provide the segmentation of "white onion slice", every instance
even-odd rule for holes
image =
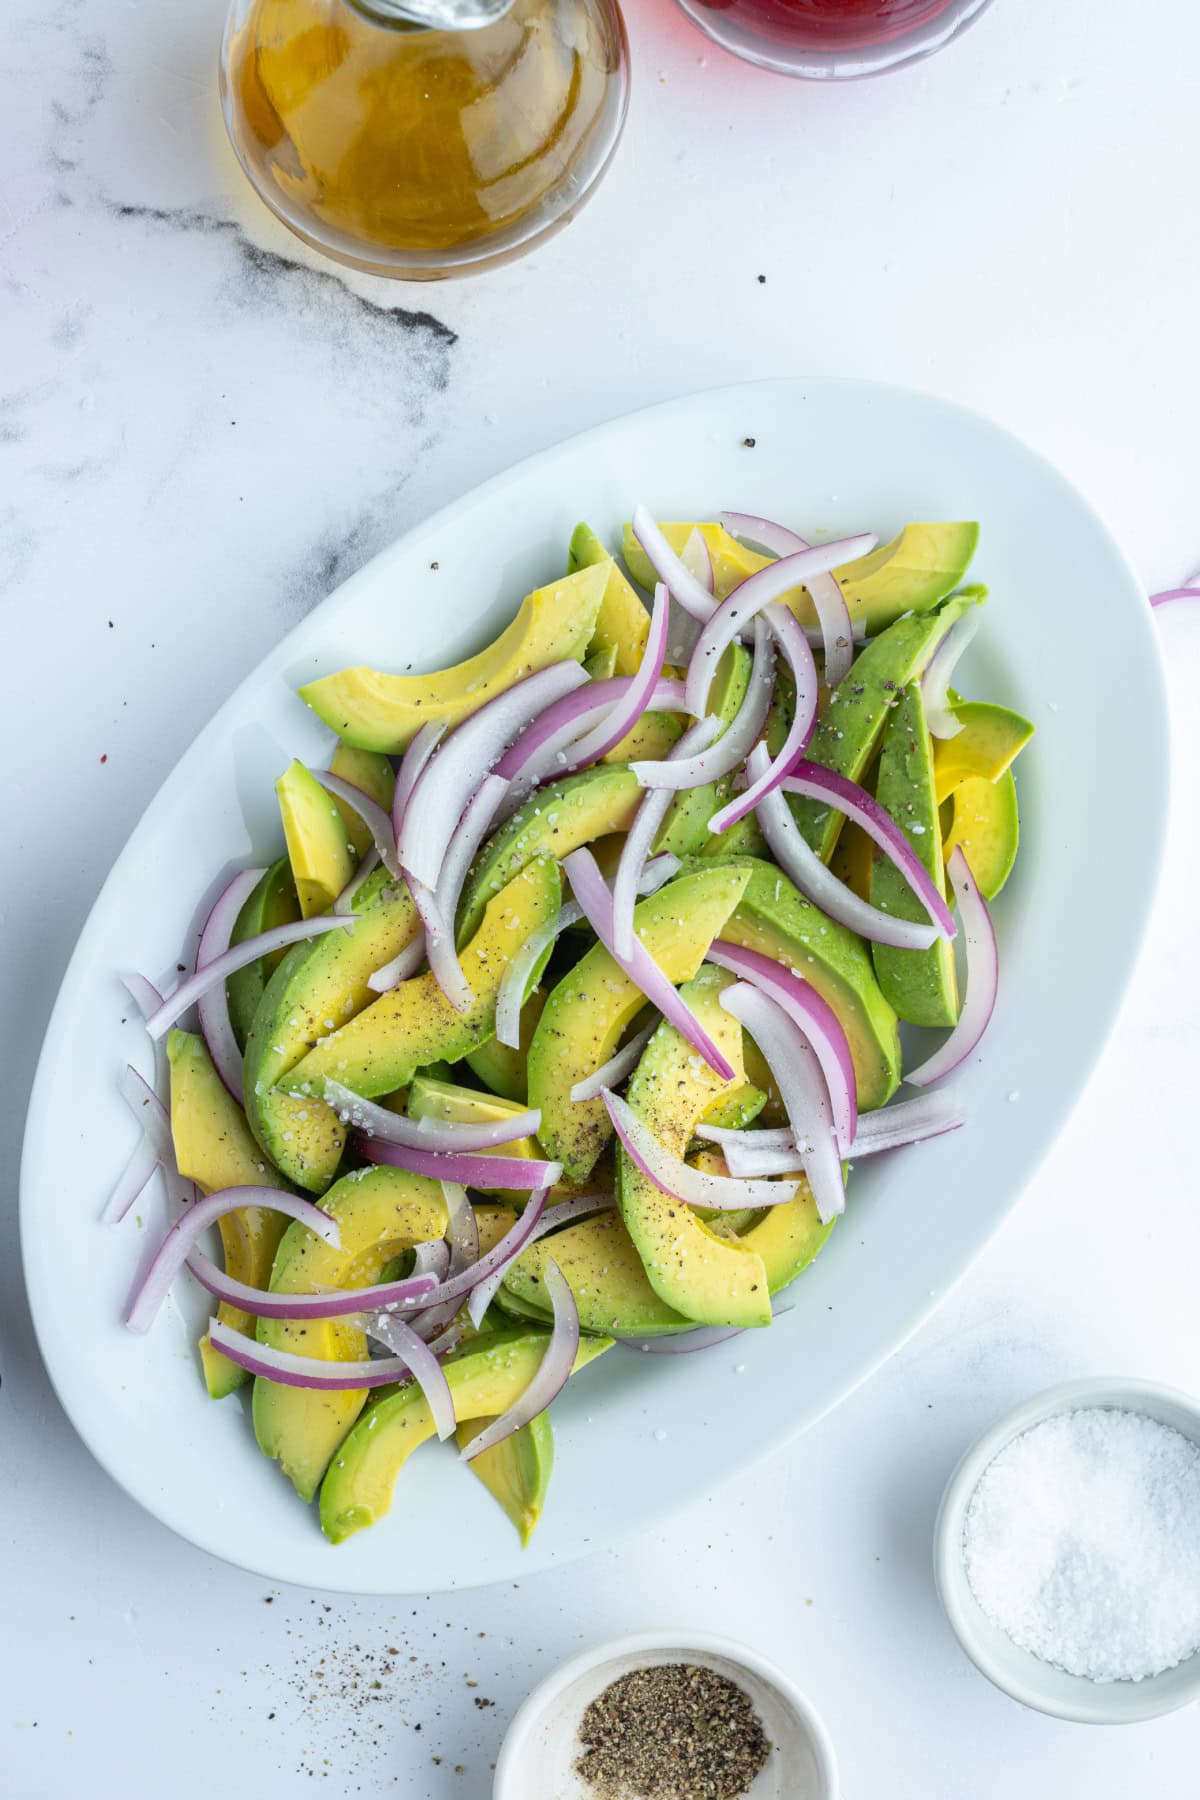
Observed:
[[[221,981],[199,997],[197,1010],[202,1035],[218,1076],[237,1103],[241,1106],[243,1057],[234,1035],[229,1013],[226,984]],[[260,869],[249,869],[234,876],[215,901],[203,928],[196,952],[196,967],[199,972],[227,950],[240,912],[266,871]]]
[[[526,1241],[525,1250],[548,1234],[580,1218],[600,1211],[616,1209],[615,1197],[611,1194],[575,1196],[546,1209],[534,1230]],[[508,1271],[507,1266],[494,1272],[472,1290],[468,1303],[468,1316],[477,1329],[481,1326],[485,1314]]]
[[[934,652],[924,672],[921,682],[927,728],[934,738],[948,739],[959,734],[964,726],[949,700],[949,688],[956,666],[975,635],[981,622],[981,609],[976,607],[956,621],[944,635]]]
[[[722,992],[719,1003],[751,1033],[771,1070],[791,1125],[803,1173],[807,1176],[820,1219],[826,1224],[845,1209],[845,1188],[830,1098],[819,1059],[804,1034],[783,1009],[767,994],[743,981]]]
[[[633,910],[653,843],[674,800],[674,792],[664,785],[647,794],[640,803],[623,845],[613,883],[614,941],[619,955],[630,956],[633,948]],[[721,729],[719,719],[708,718],[692,725],[675,744],[667,759],[689,760],[698,750],[708,747]],[[659,764],[632,764],[635,774],[641,769]]]
[[[903,1078],[910,1085],[925,1086],[953,1072],[977,1047],[991,1019],[998,993],[998,950],[990,913],[973,875],[961,845],[954,846],[946,868],[956,894],[966,942],[966,973],[965,992],[958,1021],[947,1039],[929,1059]]]
[[[544,1272],[544,1283],[553,1303],[554,1322],[541,1363],[528,1386],[512,1407],[495,1419],[461,1450],[461,1460],[469,1462],[515,1433],[546,1409],[564,1387],[573,1369],[580,1342],[580,1327],[578,1310],[572,1290],[555,1261],[548,1259]]]
[[[209,1322],[208,1337],[213,1348],[253,1375],[280,1385],[323,1391],[338,1391],[378,1387],[413,1379],[408,1357],[390,1357],[373,1360],[334,1361],[304,1356],[258,1343],[213,1317]]]
[[[467,718],[441,744],[420,775],[405,805],[398,843],[399,863],[430,888],[436,888],[446,850],[456,825],[483,776],[491,770],[521,729],[556,699],[589,680],[581,665],[568,659],[518,681]]]
[[[862,899],[844,884],[820,859],[804,839],[790,812],[785,794],[777,788],[761,796],[755,809],[763,832],[778,864],[802,892],[832,919],[869,940],[908,949],[927,949],[941,934],[938,926],[899,919]],[[747,765],[752,779],[757,780],[770,767],[764,745],[757,746]]]
[[[193,1003],[219,982],[223,983],[231,974],[273,951],[334,930],[353,930],[356,920],[352,917],[323,914],[287,923],[258,934],[234,946],[175,987],[163,1000],[157,1010],[146,1019],[146,1029],[152,1039],[158,1040]]]
[[[391,877],[399,878],[401,871],[397,857],[396,844],[392,817],[388,810],[354,784],[328,770],[310,768],[308,772],[323,788],[357,813],[371,833],[375,849]]]
[[[512,1049],[520,1048],[520,1014],[526,998],[526,991],[534,969],[545,952],[568,927],[583,918],[583,909],[570,901],[562,907],[556,918],[531,933],[510,960],[502,976],[497,992],[495,1020],[495,1036],[500,1043]]]
[[[431,720],[419,729],[408,745],[401,760],[394,789],[392,815],[394,840],[398,845],[405,812],[413,790],[431,758],[447,731],[447,722]]]
[[[149,1019],[163,1004],[163,995],[147,978],[135,972],[125,972],[120,976],[120,980],[127,990],[144,1019]]]
[[[598,1069],[574,1085],[570,1093],[571,1103],[579,1104],[597,1098],[605,1088],[615,1088],[633,1071],[657,1024],[652,1023],[639,1032],[611,1058]]]
[[[669,617],[668,594],[665,585],[659,584],[655,593],[647,642],[637,670],[631,678],[624,700],[613,707],[607,718],[572,744],[567,754],[570,767],[581,767],[601,759],[626,737],[648,708],[661,675],[666,652]]]
[[[283,1190],[257,1185],[243,1185],[219,1190],[196,1202],[169,1230],[130,1297],[124,1317],[126,1326],[137,1333],[148,1331],[171,1284],[205,1231],[225,1214],[251,1206],[272,1208],[302,1223],[333,1248],[341,1246],[337,1222],[313,1203]]]
[[[397,955],[370,975],[367,980],[367,985],[372,991],[380,994],[389,992],[403,981],[415,974],[426,960],[426,948],[425,933],[423,929]]]
[[[475,997],[457,956],[452,924],[444,917],[436,895],[425,883],[409,872],[407,876],[407,884],[422,922],[424,951],[437,984],[449,1004],[460,1014],[468,1013]]]
[[[673,550],[645,505],[640,503],[633,508],[631,523],[634,535],[651,563],[659,580],[665,584],[672,597],[692,618],[705,623],[715,611],[717,605],[710,590]]]
[[[854,1160],[926,1141],[961,1128],[969,1115],[952,1092],[938,1090],[861,1116],[851,1154]],[[699,1125],[697,1135],[720,1146],[732,1175],[756,1176],[790,1173],[798,1166],[796,1147],[791,1129],[735,1130]]]
[[[186,1268],[216,1299],[258,1317],[313,1320],[349,1316],[364,1310],[360,1294],[366,1290],[328,1290],[305,1294],[274,1293],[262,1290],[228,1276],[199,1250],[193,1250],[186,1259]],[[443,1278],[443,1272],[430,1269],[386,1285],[389,1304],[415,1310],[424,1306]]]
[[[807,749],[817,722],[819,687],[815,662],[806,638],[793,614],[777,601],[764,609],[763,615],[792,670],[795,690],[795,706],[792,721],[778,756],[771,762],[763,761],[757,778],[709,820],[709,832],[720,833],[754,810],[764,796],[778,786],[793,764]]]
[[[755,643],[753,663],[746,693],[735,717],[722,732],[718,720],[711,745],[685,758],[677,753],[661,761],[635,761],[630,765],[642,786],[680,791],[704,785],[729,775],[744,763],[766,724],[774,689],[775,644],[764,620],[755,617],[753,625]],[[713,721],[708,717],[700,722],[709,726]]]
[[[691,1206],[729,1210],[773,1206],[793,1199],[799,1184],[736,1179],[693,1168],[660,1143],[646,1124],[621,1097],[606,1088],[602,1099],[624,1151],[644,1176],[670,1196]]]
[[[821,628],[825,681],[831,689],[848,673],[853,657],[853,628],[848,607],[836,577],[831,571],[810,578],[805,584],[812,600]],[[759,544],[776,557],[791,555],[811,547],[807,540],[785,527],[759,517],[738,513],[721,513],[720,522],[731,534]]]
[[[407,1365],[428,1406],[439,1441],[445,1441],[454,1435],[457,1426],[453,1396],[437,1355],[409,1325],[387,1313],[373,1315],[366,1323],[366,1332],[392,1352],[392,1357]]]
[[[344,915],[353,912],[353,902],[357,894],[368,878],[380,865],[381,859],[377,849],[373,844],[360,861],[356,869],[335,900],[332,910],[336,915]]]
[[[541,1121],[541,1109],[529,1109],[500,1120],[479,1123],[425,1118],[415,1120],[360,1096],[331,1077],[325,1077],[321,1096],[343,1122],[382,1142],[408,1144],[413,1147],[450,1152],[474,1152],[501,1146],[538,1133]]]

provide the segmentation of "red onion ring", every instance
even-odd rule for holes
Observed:
[[[531,933],[510,959],[498,985],[495,1015],[495,1034],[498,1042],[512,1049],[520,1048],[520,1014],[526,998],[526,991],[534,969],[543,955],[563,931],[583,917],[582,909],[574,903],[567,903],[553,919]]]
[[[933,1055],[903,1078],[910,1085],[925,1086],[953,1072],[976,1049],[991,1019],[998,993],[998,950],[990,913],[973,875],[961,845],[954,846],[946,868],[956,894],[966,942],[966,987],[959,1018],[947,1039]]]
[[[480,1255],[480,1243],[478,1226],[464,1186],[456,1180],[442,1178],[441,1185],[448,1216],[447,1238],[450,1252],[449,1273],[455,1275],[477,1263]]]
[[[635,935],[633,953],[625,959],[618,955],[614,947],[612,898],[591,852],[581,847],[562,860],[573,892],[597,936],[625,974],[723,1080],[733,1080],[736,1072],[682,1000],[674,987]]]
[[[610,1059],[590,1075],[575,1084],[570,1093],[572,1103],[578,1104],[597,1098],[605,1088],[616,1088],[634,1069],[657,1025],[653,1023],[639,1032]]]
[[[384,1313],[374,1316],[366,1322],[366,1332],[391,1351],[394,1358],[407,1365],[428,1406],[439,1440],[444,1441],[453,1436],[457,1426],[453,1396],[437,1355],[412,1328],[392,1315]]]
[[[280,1385],[322,1391],[337,1391],[378,1387],[410,1381],[413,1377],[408,1358],[395,1356],[381,1359],[338,1361],[307,1357],[261,1344],[214,1318],[209,1322],[208,1337],[212,1347],[254,1376]]]
[[[446,850],[436,893],[410,873],[407,882],[424,926],[425,951],[432,974],[449,1004],[462,1014],[470,1010],[475,996],[458,957],[454,926],[458,904],[466,874],[509,790],[509,781],[496,774],[486,776],[458,822]]]
[[[659,1142],[647,1125],[620,1096],[605,1088],[602,1097],[612,1125],[625,1152],[644,1177],[673,1198],[690,1206],[727,1210],[768,1207],[794,1199],[798,1185],[769,1181],[743,1180],[712,1174],[690,1166]]]
[[[304,1224],[333,1248],[341,1246],[337,1221],[308,1200],[279,1189],[253,1184],[221,1189],[196,1202],[167,1233],[146,1270],[133,1289],[123,1319],[131,1331],[145,1333],[149,1329],[170,1286],[205,1231],[225,1214],[250,1206],[268,1207]]]
[[[416,973],[426,960],[426,940],[423,928],[410,943],[386,964],[373,972],[367,979],[367,985],[373,992],[381,994],[388,992]],[[408,891],[413,892],[411,885]]]
[[[394,841],[398,844],[407,805],[412,792],[447,730],[446,722],[431,720],[419,729],[408,745],[399,766],[393,796],[392,820]]]
[[[812,600],[820,625],[824,662],[825,681],[831,689],[847,674],[852,663],[854,635],[849,609],[835,575],[829,572],[809,578],[805,584]],[[777,557],[795,554],[811,547],[807,540],[783,526],[756,516],[725,512],[720,515],[720,522],[731,534],[757,543]]]
[[[148,1034],[155,1040],[159,1039],[189,1007],[211,988],[225,981],[231,974],[273,951],[333,930],[353,930],[356,921],[353,917],[322,914],[278,926],[242,941],[177,985],[145,1021]]]
[[[918,1098],[895,1104],[862,1116],[851,1152],[854,1160],[899,1148],[909,1147],[963,1127],[968,1115],[952,1092],[939,1090],[921,1094]],[[756,1176],[791,1172],[796,1166],[796,1148],[790,1128],[749,1131],[697,1126],[697,1135],[720,1146],[733,1175]]]
[[[795,707],[792,722],[778,756],[763,766],[757,778],[709,820],[709,831],[715,833],[723,832],[757,807],[761,800],[779,785],[792,765],[806,751],[816,725],[819,692],[817,671],[810,646],[794,615],[780,603],[773,603],[764,610],[764,615],[792,670],[795,689]]]
[[[665,586],[659,584],[655,594],[646,646],[637,670],[630,678],[625,698],[614,706],[606,719],[571,745],[567,760],[574,767],[586,765],[599,760],[623,740],[649,707],[662,673],[666,650],[669,618],[668,595]]]
[[[257,1289],[226,1274],[199,1250],[193,1250],[186,1259],[186,1268],[200,1284],[218,1300],[258,1317],[281,1319],[319,1320],[350,1316],[365,1310],[361,1294],[379,1290],[329,1290],[307,1294],[279,1294]],[[389,1305],[416,1309],[424,1307],[439,1285],[441,1276],[431,1271],[386,1284]]]
[[[745,695],[734,719],[715,736],[715,741],[695,754],[684,758],[679,744],[667,759],[658,761],[635,761],[630,765],[642,786],[653,789],[662,788],[678,791],[701,786],[727,776],[743,764],[764,728],[770,708],[774,689],[774,643],[766,622],[757,617],[753,623],[755,644],[753,662]]]
[[[513,811],[536,786],[549,779],[560,779],[580,768],[585,760],[577,751],[583,735],[600,727],[618,704],[623,703],[636,676],[623,676],[590,682],[551,707],[535,720],[496,768],[513,782],[508,811]],[[680,711],[683,705],[683,683],[673,678],[661,677],[654,686],[646,711]]]
[[[707,621],[717,608],[712,593],[673,550],[647,508],[640,503],[634,507],[631,522],[634,535],[654,569],[659,581],[665,584],[672,598],[693,618],[701,622]]]
[[[949,687],[955,668],[977,631],[981,620],[980,609],[976,607],[955,621],[935,649],[925,669],[921,682],[927,727],[934,738],[949,739],[962,731],[962,722],[949,702]]]
[[[243,1058],[235,1037],[229,1015],[226,984],[221,982],[200,995],[197,1008],[201,1032],[217,1074],[236,1102],[241,1106]],[[251,869],[236,874],[217,898],[203,928],[196,952],[196,967],[199,972],[228,949],[239,914],[266,871]]]
[[[543,1279],[553,1305],[554,1322],[541,1363],[526,1389],[512,1407],[495,1419],[463,1448],[460,1454],[463,1461],[469,1462],[515,1433],[546,1409],[562,1390],[572,1372],[580,1343],[580,1327],[578,1310],[572,1290],[555,1261],[547,1260]]]
[[[711,553],[707,542],[699,527],[694,527],[685,544],[680,559],[683,565],[711,597],[715,594],[715,572]]]
[[[163,1004],[163,996],[158,989],[143,976],[135,972],[126,972],[119,977],[136,1005],[144,1020],[150,1018]]]
[[[357,813],[371,833],[375,849],[391,877],[398,879],[401,873],[391,812],[354,784],[328,770],[309,768],[308,772],[318,784]]]
[[[741,980],[719,996],[722,1007],[741,1022],[754,1039],[772,1071],[791,1126],[803,1172],[807,1176],[820,1219],[824,1224],[845,1210],[845,1190],[830,1097],[820,1061],[805,1035],[778,1003],[765,992]]]
[[[414,1148],[451,1153],[472,1153],[504,1145],[537,1134],[541,1121],[541,1109],[529,1109],[500,1120],[477,1123],[447,1120],[413,1119],[363,1098],[333,1078],[325,1077],[321,1096],[334,1110],[342,1122],[384,1143],[407,1144]]]
[[[485,1160],[473,1153],[447,1152],[420,1149],[410,1144],[385,1143],[361,1134],[354,1140],[357,1151],[366,1161],[398,1168],[437,1180],[471,1186],[485,1185],[489,1188],[503,1188],[522,1191],[552,1185],[562,1178],[561,1163],[532,1159],[488,1156]]]
[[[613,883],[614,942],[623,956],[632,955],[634,907],[653,843],[674,800],[672,789],[664,786],[647,793],[640,803],[623,845]],[[710,744],[720,731],[720,722],[713,717],[694,723],[670,751],[668,759],[687,760],[698,750]],[[640,769],[659,767],[654,763],[631,764],[636,775]]]
[[[1186,586],[1159,591],[1149,597],[1151,607],[1157,607],[1175,601],[1185,599],[1200,599],[1200,585],[1193,585],[1196,578],[1193,577]]]

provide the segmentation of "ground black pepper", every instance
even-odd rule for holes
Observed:
[[[771,1747],[750,1699],[737,1685],[707,1667],[680,1663],[633,1670],[609,1685],[586,1709],[579,1730],[583,1752],[574,1766],[598,1800],[735,1800],[746,1793],[767,1760]]]

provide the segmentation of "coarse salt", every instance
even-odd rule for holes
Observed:
[[[1098,1682],[1137,1681],[1170,1669],[1200,1649],[1200,1448],[1178,1431],[1144,1415],[1098,1406],[1051,1417],[1020,1434],[988,1465],[970,1501],[963,1530],[967,1580],[984,1613],[1018,1645],[1069,1673]]]

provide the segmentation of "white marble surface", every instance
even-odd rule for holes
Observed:
[[[43,1025],[74,936],[123,837],[199,724],[279,631],[420,514],[529,450],[641,402],[758,373],[842,371],[922,385],[982,407],[1047,451],[1095,497],[1154,586],[1200,563],[1200,362],[1196,359],[1195,102],[1200,16],[1189,1],[1004,0],[944,58],[876,85],[813,91],[726,62],[658,0],[630,4],[637,82],[629,133],[608,183],[574,227],[534,258],[472,284],[398,289],[319,266],[252,201],[223,143],[212,74],[221,0],[7,0],[0,52],[0,545],[7,777],[2,1132],[8,1177],[0,1229],[1,1790],[21,1800],[70,1792],[294,1795],[323,1780],[349,1794],[484,1800],[503,1723],[533,1678],[588,1640],[672,1620],[740,1635],[782,1660],[824,1709],[843,1761],[846,1800],[1059,1800],[1193,1800],[1200,1740],[1196,1713],[1107,1735],[1026,1714],[990,1689],[956,1651],[931,1591],[928,1538],[940,1485],[964,1443],[1002,1407],[1041,1384],[1088,1371],[1139,1373],[1200,1390],[1195,1294],[1200,1238],[1191,1155],[1200,987],[1194,952],[1198,616],[1163,617],[1176,744],[1174,828],[1159,906],[1118,1031],[1054,1154],[976,1269],[888,1369],[789,1452],[695,1504],[666,1531],[566,1572],[447,1601],[353,1603],[268,1588],[181,1545],[116,1491],[79,1446],[47,1386],[29,1332],[16,1256],[15,1179],[25,1098]],[[1079,905],[1102,905],[1104,859],[1121,854],[1117,820],[1080,877]],[[1134,731],[1113,669],[1113,730]],[[612,1470],[613,1506],[637,1469]]]

